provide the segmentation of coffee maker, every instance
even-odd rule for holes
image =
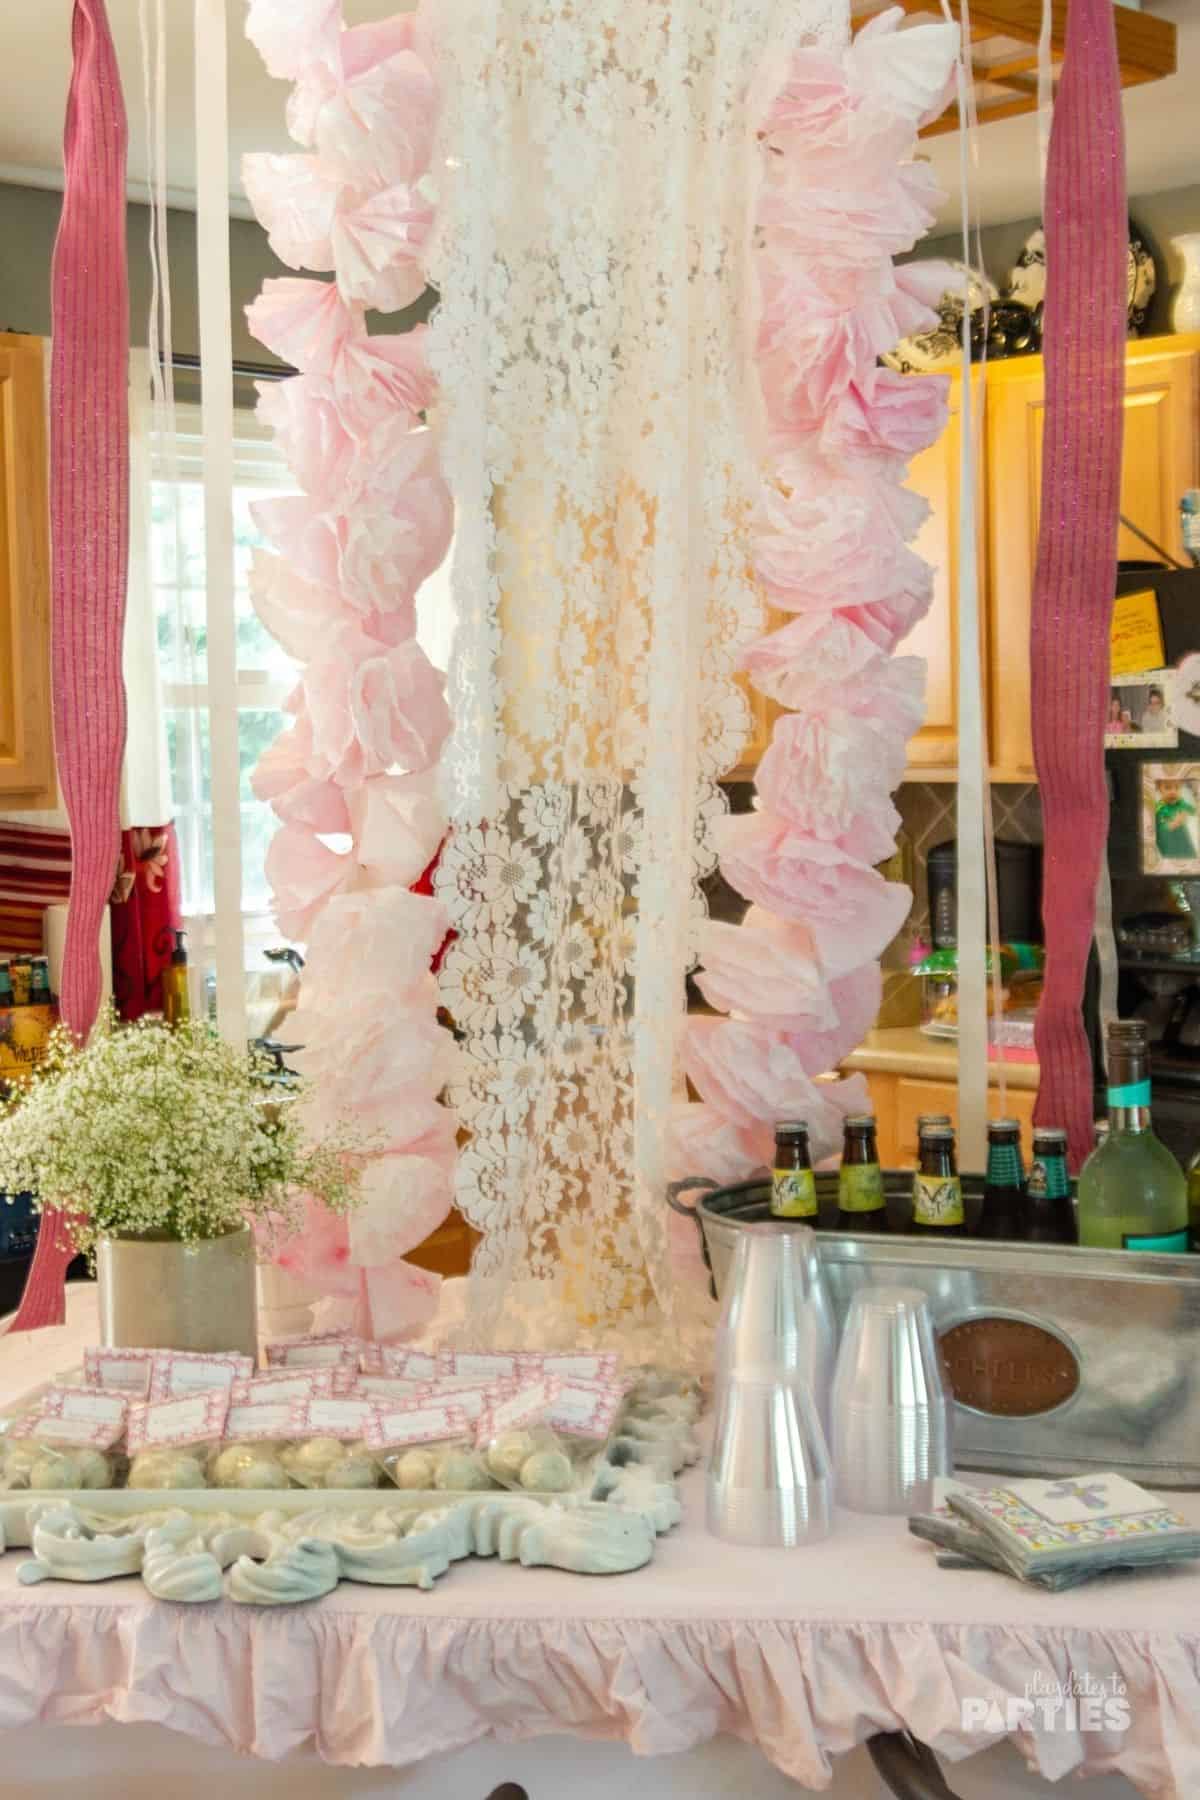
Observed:
[[[1042,848],[1041,844],[999,839],[995,840],[998,915],[996,937],[1000,943],[1042,943],[1041,901],[1042,879]],[[949,839],[931,848],[927,856],[927,878],[931,939],[935,950],[956,948],[957,936],[957,840]]]

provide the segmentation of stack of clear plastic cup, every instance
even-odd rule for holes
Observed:
[[[708,1478],[708,1525],[713,1534],[737,1543],[788,1548],[817,1541],[829,1533],[832,1505],[832,1471],[821,1412],[827,1402],[832,1342],[830,1315],[812,1231],[804,1226],[765,1224],[743,1228],[733,1262],[716,1343],[716,1422]]]
[[[951,1474],[951,1407],[926,1295],[916,1288],[869,1286],[859,1289],[848,1312],[835,1371],[831,1406],[833,1457],[839,1503],[852,1511],[903,1515],[932,1506],[934,1478]]]

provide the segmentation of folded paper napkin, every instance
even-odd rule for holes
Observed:
[[[1200,1531],[1146,1490],[1120,1475],[1110,1473],[1052,1480],[1021,1479],[1000,1487],[974,1490],[952,1480],[937,1483],[934,1510],[909,1517],[910,1532],[940,1548],[939,1563],[951,1567],[991,1567],[1038,1586],[1056,1590],[1071,1587],[1114,1569],[1150,1566],[1200,1557]]]

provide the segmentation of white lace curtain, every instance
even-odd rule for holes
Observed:
[[[442,967],[442,998],[463,1038],[462,1074],[451,1096],[471,1136],[459,1159],[457,1202],[485,1235],[476,1257],[471,1336],[513,1341],[560,1326],[563,1336],[673,1320],[662,1217],[669,1108],[684,1095],[675,1052],[702,877],[714,865],[707,828],[724,803],[716,781],[737,762],[748,720],[733,674],[736,652],[760,627],[761,602],[748,573],[745,529],[755,487],[758,416],[750,352],[754,301],[749,239],[760,154],[755,133],[768,94],[796,43],[845,41],[846,0],[674,0],[630,6],[627,0],[442,0],[431,12],[451,171],[441,198],[431,358],[440,381],[444,463],[459,513],[453,577],[459,620],[450,681],[456,731],[446,757],[452,835],[438,879],[460,935]]]

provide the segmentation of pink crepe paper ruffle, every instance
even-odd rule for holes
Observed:
[[[252,0],[248,29],[272,72],[292,80],[288,128],[308,155],[250,155],[243,164],[247,191],[281,261],[334,279],[272,278],[246,312],[253,334],[300,375],[259,389],[259,415],[274,431],[302,492],[257,503],[255,519],[280,554],[255,556],[250,589],[258,617],[301,667],[298,685],[286,703],[294,721],[259,762],[251,784],[281,820],[266,866],[281,931],[307,945],[306,967],[288,1033],[304,1045],[295,1062],[314,1084],[300,1105],[307,1128],[317,1138],[352,1121],[370,1142],[361,1209],[346,1222],[311,1209],[306,1231],[281,1259],[323,1296],[321,1309],[380,1337],[421,1329],[435,1306],[439,1281],[403,1260],[447,1216],[457,1142],[454,1116],[438,1101],[455,1064],[454,1041],[436,1021],[437,993],[430,966],[446,935],[446,914],[432,895],[410,892],[436,855],[446,828],[434,773],[450,724],[442,676],[415,641],[417,588],[443,559],[454,527],[451,501],[423,415],[435,396],[421,329],[404,336],[369,336],[364,311],[405,306],[425,290],[422,258],[434,217],[423,187],[439,105],[433,73],[415,50],[415,21],[408,15],[345,30],[338,5],[320,0]]]
[[[892,261],[930,226],[940,197],[928,169],[909,160],[919,122],[940,112],[952,77],[958,31],[940,24],[904,28],[900,8],[873,19],[843,52],[797,51],[767,112],[762,131],[764,170],[755,237],[761,300],[757,344],[771,458],[752,530],[752,563],[770,604],[795,618],[746,647],[740,660],[758,689],[790,711],[778,719],[756,777],[761,810],[718,819],[711,832],[725,879],[754,904],[741,929],[711,922],[700,929],[698,987],[727,1018],[689,1017],[684,1032],[684,1067],[703,1103],[672,1122],[672,1166],[729,1181],[763,1163],[777,1117],[807,1118],[816,1158],[835,1150],[843,1114],[868,1102],[864,1081],[819,1081],[859,1042],[877,1015],[882,990],[878,959],[906,917],[912,895],[873,867],[892,853],[899,819],[890,794],[903,776],[907,740],[922,718],[923,666],[917,657],[888,658],[932,603],[932,573],[911,548],[928,509],[904,484],[908,459],[936,439],[945,423],[945,383],[904,379],[878,367],[878,357],[909,331],[929,328],[947,271],[897,268]]]

